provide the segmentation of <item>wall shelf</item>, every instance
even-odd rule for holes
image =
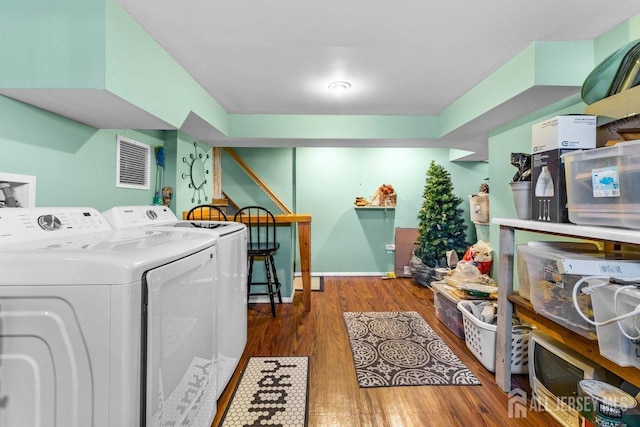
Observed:
[[[360,210],[394,210],[395,208],[395,206],[391,207],[381,206],[354,206],[355,209]]]
[[[538,221],[501,218],[493,218],[492,223],[500,226],[499,238],[498,307],[498,315],[496,345],[496,383],[505,391],[511,391],[511,319],[515,308],[520,317],[529,322],[595,361],[601,365],[637,386],[640,386],[640,370],[633,367],[622,367],[600,355],[597,341],[591,341],[536,313],[528,302],[515,294],[513,290],[515,230],[518,230],[608,242],[629,244],[640,246],[640,231],[636,230],[607,227],[583,226],[564,223],[549,223]]]
[[[638,114],[640,113],[640,85],[602,99],[589,105],[585,109],[585,113],[603,117],[598,117],[598,125]]]

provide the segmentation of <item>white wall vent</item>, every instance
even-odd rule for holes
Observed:
[[[150,190],[150,169],[151,149],[149,145],[143,144],[123,137],[118,134],[117,139],[116,187]]]

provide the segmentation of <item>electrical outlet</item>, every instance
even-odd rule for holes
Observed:
[[[385,244],[385,249],[388,251],[394,251],[395,249],[395,244]]]

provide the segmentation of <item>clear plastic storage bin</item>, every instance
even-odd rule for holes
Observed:
[[[572,223],[584,225],[610,226],[627,228],[640,229],[640,160],[640,141],[620,142],[614,146],[582,151],[569,152],[562,155],[565,167],[568,213],[569,219]]]
[[[450,293],[447,288],[451,289],[445,282],[439,281],[433,281],[431,284],[434,294],[434,301],[436,317],[450,330],[460,339],[464,339],[464,329],[462,317],[462,314],[457,306],[459,299]]]
[[[589,339],[597,340],[597,333],[596,328],[581,317],[576,310],[573,301],[573,289],[577,282],[585,276],[604,275],[619,277],[640,277],[640,262],[638,258],[640,254],[628,252],[607,252],[603,251],[578,253],[550,247],[540,247],[525,245],[519,245],[518,250],[518,256],[524,259],[529,279],[530,295],[530,300],[536,312],[568,329]],[[593,310],[591,296],[578,294],[578,303],[583,313],[589,317],[593,318]]]
[[[435,292],[434,295],[435,310],[436,316],[440,321],[446,325],[448,329],[452,331],[459,339],[464,339],[465,335],[463,323],[462,314],[458,308],[457,303],[452,301],[445,295],[440,292]]]
[[[605,325],[597,326],[599,351],[602,355],[620,366],[633,366],[640,369],[640,340],[631,338],[640,338],[640,315],[636,315]],[[633,312],[640,303],[640,289],[634,287],[622,289],[620,285],[611,284],[596,288],[592,296],[595,320],[600,323],[627,313]]]
[[[582,253],[589,252],[598,252],[598,247],[595,243],[579,242],[563,242],[541,241],[531,241],[524,245],[518,245],[516,249],[517,255],[517,271],[519,287],[518,290],[519,296],[528,300],[531,300],[529,276],[526,259],[522,251],[522,247],[525,246],[541,248],[549,248]]]

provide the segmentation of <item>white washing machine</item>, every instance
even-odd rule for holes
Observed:
[[[185,227],[217,236],[218,266],[218,323],[218,384],[216,398],[220,396],[233,374],[245,349],[247,338],[247,241],[246,225],[231,221],[193,221],[179,220],[171,210],[164,206],[118,206],[101,213],[115,229],[137,227],[157,229],[181,229]]]
[[[99,212],[90,208],[0,208],[0,427],[88,427],[186,426],[209,427],[216,413],[217,340],[215,335],[216,237],[187,229],[178,231],[139,229],[114,230]]]

